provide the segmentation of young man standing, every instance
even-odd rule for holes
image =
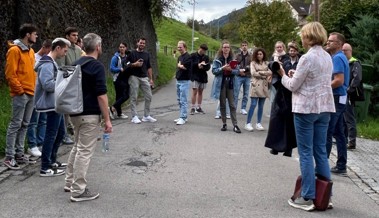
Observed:
[[[62,58],[57,59],[56,63],[57,62],[58,66],[71,65],[73,65],[75,61],[77,61],[82,55],[82,49],[78,46],[76,44],[78,40],[79,36],[78,29],[74,27],[69,27],[65,29],[65,35],[66,39],[70,41],[71,45],[69,47],[66,55]],[[73,125],[70,119],[70,115],[64,115],[65,127],[67,132],[63,140],[64,145],[65,144],[72,144],[74,143],[72,139],[71,140],[70,135],[73,135]]]
[[[38,147],[42,147],[46,130],[46,113],[42,113],[38,112],[34,109],[28,126],[27,135],[28,153],[33,156],[36,157],[40,157],[41,153]],[[52,45],[52,41],[48,39],[42,43],[42,47],[40,49],[36,54],[35,52],[35,64],[37,64],[42,57],[48,54],[51,50]]]
[[[200,113],[204,114],[205,113],[201,107],[202,100],[203,96],[203,91],[206,87],[206,85],[208,82],[208,77],[207,72],[210,68],[209,57],[205,54],[208,49],[207,45],[205,44],[201,44],[197,52],[191,54],[192,66],[192,72],[191,76],[192,86],[192,99],[191,97],[192,107],[190,113],[192,116],[196,113]],[[196,103],[197,101],[197,105],[196,107]]]
[[[84,99],[83,112],[77,115],[70,115],[74,126],[75,136],[75,143],[70,153],[68,160],[68,165],[66,171],[65,185],[64,189],[67,193],[71,191],[71,196],[70,201],[77,202],[93,200],[99,197],[99,193],[93,193],[88,190],[86,176],[90,161],[96,147],[102,113],[104,120],[104,133],[112,133],[112,126],[108,111],[108,102],[105,71],[105,67],[98,59],[102,53],[102,41],[101,37],[93,33],[89,33],[83,37],[83,44],[86,55],[79,59],[75,64],[81,64],[82,76],[83,98]]]
[[[10,90],[10,94],[12,98],[12,116],[7,130],[6,141],[6,147],[4,165],[11,169],[20,169],[18,164],[33,163],[24,154],[24,142],[27,129],[33,110],[34,93],[36,81],[36,74],[34,70],[35,58],[34,50],[31,48],[32,44],[36,42],[37,36],[37,28],[31,24],[23,24],[19,30],[19,34],[20,38],[12,42],[8,42],[9,49],[6,56],[5,74]]]
[[[63,164],[57,161],[57,157],[58,149],[64,137],[65,133],[64,119],[62,114],[55,112],[55,82],[58,71],[58,67],[55,60],[66,55],[70,43],[67,39],[61,38],[56,38],[52,43],[52,51],[47,55],[42,57],[40,61],[36,65],[35,69],[38,74],[37,86],[35,96],[35,108],[37,112],[46,113],[47,117],[46,124],[46,132],[42,148],[40,176],[47,177],[55,176],[64,174],[64,170],[60,170],[66,167],[66,164]]]
[[[187,98],[189,91],[191,71],[191,56],[188,54],[187,49],[186,43],[183,41],[179,41],[177,47],[178,52],[179,51],[180,55],[177,60],[177,66],[176,75],[177,83],[176,81],[177,98],[180,109],[180,114],[179,118],[175,121],[177,125],[184,125],[187,120],[188,101]]]
[[[131,112],[132,118],[131,122],[137,124],[142,123],[137,114],[136,108],[138,93],[140,86],[145,99],[144,115],[142,119],[143,122],[156,122],[157,120],[150,116],[150,107],[152,96],[151,87],[154,87],[153,74],[151,65],[150,61],[150,57],[149,53],[144,50],[146,45],[146,38],[140,38],[137,43],[137,49],[132,51],[128,57],[126,62],[130,62],[130,75],[129,81],[130,89],[130,96]]]
[[[243,89],[243,96],[242,100],[240,113],[244,115],[247,115],[246,107],[248,102],[249,93],[251,76],[250,69],[251,55],[248,51],[248,42],[244,40],[241,44],[241,49],[240,47],[241,53],[237,54],[236,58],[239,64],[240,69],[236,79],[236,82],[234,94],[234,100],[236,108],[238,107],[238,98],[241,87],[242,85]]]

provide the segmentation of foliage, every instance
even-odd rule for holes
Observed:
[[[181,5],[184,0],[148,0],[150,4],[150,11],[152,16],[155,21],[161,21],[161,20],[164,16],[164,15],[172,17],[175,16],[175,15],[178,10],[180,11],[182,7]]]
[[[320,21],[328,32],[339,32],[345,35],[346,38],[350,38],[350,33],[348,29],[348,25],[353,23],[354,21],[358,19],[360,15],[364,14],[371,15],[377,18],[379,17],[379,1],[377,0],[322,0],[320,6]]]
[[[192,21],[194,20],[192,18],[188,18],[186,23],[188,27],[192,29],[192,25],[194,25],[194,29],[195,31],[199,31],[200,29],[200,22],[196,20]]]
[[[161,52],[159,53],[158,54],[158,62],[159,74],[155,81],[155,85],[158,86],[160,86],[166,84],[171,80],[172,80],[175,74],[176,70],[176,60],[173,56],[169,55],[165,55],[165,54]]]
[[[246,13],[241,20],[241,24],[239,30],[241,34],[241,38],[245,39],[248,41],[252,42],[255,46],[264,48],[268,54],[273,52],[274,44],[277,41],[282,41],[286,42],[294,40],[296,36],[295,28],[297,27],[297,22],[292,16],[291,10],[289,6],[286,2],[274,1],[268,4],[264,3],[251,3],[248,7]]]
[[[366,138],[368,139],[379,140],[379,119],[377,118],[369,117],[368,119],[361,123],[358,123],[357,125],[358,137]]]
[[[364,63],[373,65],[377,71],[379,68],[379,31],[378,33],[379,25],[379,19],[375,18],[371,15],[363,15],[358,17],[358,20],[355,21],[354,24],[350,24],[347,26],[349,31],[351,35],[350,41],[353,46],[354,57],[356,57]]]
[[[241,16],[241,12],[243,13],[244,11],[239,11],[235,10],[231,12],[229,16],[229,22],[222,27],[220,31],[221,31],[222,39],[226,39],[231,42],[234,43],[240,43],[242,39],[241,38],[240,34],[238,34],[238,31],[240,27]]]
[[[8,86],[4,84],[0,86],[0,98],[2,99],[2,103],[0,105],[0,156],[4,153],[5,149],[6,135],[6,133],[10,119],[11,113],[11,98],[9,94],[9,90]]]

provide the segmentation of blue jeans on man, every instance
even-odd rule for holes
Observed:
[[[294,120],[297,143],[302,180],[301,197],[309,199],[315,199],[316,188],[315,179],[315,174],[321,175],[330,181],[331,176],[326,148],[326,140],[328,125],[329,127],[330,113],[313,114],[304,114],[294,113]]]
[[[33,148],[37,146],[39,147],[43,145],[44,141],[44,138],[46,130],[46,121],[47,117],[46,113],[42,112],[37,112],[34,108],[32,115],[30,119],[30,122],[28,126],[27,135],[27,143],[29,148]]]
[[[185,120],[187,119],[188,105],[188,99],[190,84],[190,80],[177,80],[176,84],[177,90],[177,98],[180,109],[180,118],[184,119]]]
[[[329,158],[332,148],[332,138],[333,136],[336,140],[337,152],[337,162],[336,166],[338,170],[346,170],[347,158],[347,152],[346,139],[344,131],[344,113],[346,108],[346,104],[343,104],[339,103],[339,100],[340,96],[335,96],[335,100],[334,98],[335,104],[336,112],[331,114],[331,118],[329,124],[327,138],[327,145],[326,143],[328,158]]]
[[[58,149],[65,135],[65,131],[64,118],[62,114],[59,114],[54,111],[49,111],[51,112],[46,112],[47,116],[46,131],[44,142],[42,149],[41,164],[41,170],[44,171],[50,169],[52,164],[57,162],[56,161],[57,157]]]
[[[236,83],[234,87],[236,89],[234,92],[234,98],[236,109],[238,105],[238,98],[241,87],[242,85],[243,91],[243,95],[241,105],[241,110],[244,109],[246,110],[246,108],[248,101],[250,86],[250,81],[251,81],[250,77],[247,77],[237,76],[235,81]]]

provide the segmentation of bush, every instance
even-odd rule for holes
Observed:
[[[0,156],[1,156],[5,153],[6,135],[7,129],[9,124],[11,113],[11,98],[9,94],[9,89],[7,85],[3,85],[1,86],[0,87],[0,98],[2,99],[2,103],[0,105]]]

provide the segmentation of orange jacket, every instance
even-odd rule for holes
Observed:
[[[19,40],[15,40],[14,42],[8,42],[8,46],[9,48],[6,56],[6,60],[5,75],[9,85],[10,89],[10,94],[12,97],[17,95],[21,95],[25,93],[30,95],[34,95],[35,88],[37,75],[34,70],[35,60],[35,54],[33,49],[28,47]]]

